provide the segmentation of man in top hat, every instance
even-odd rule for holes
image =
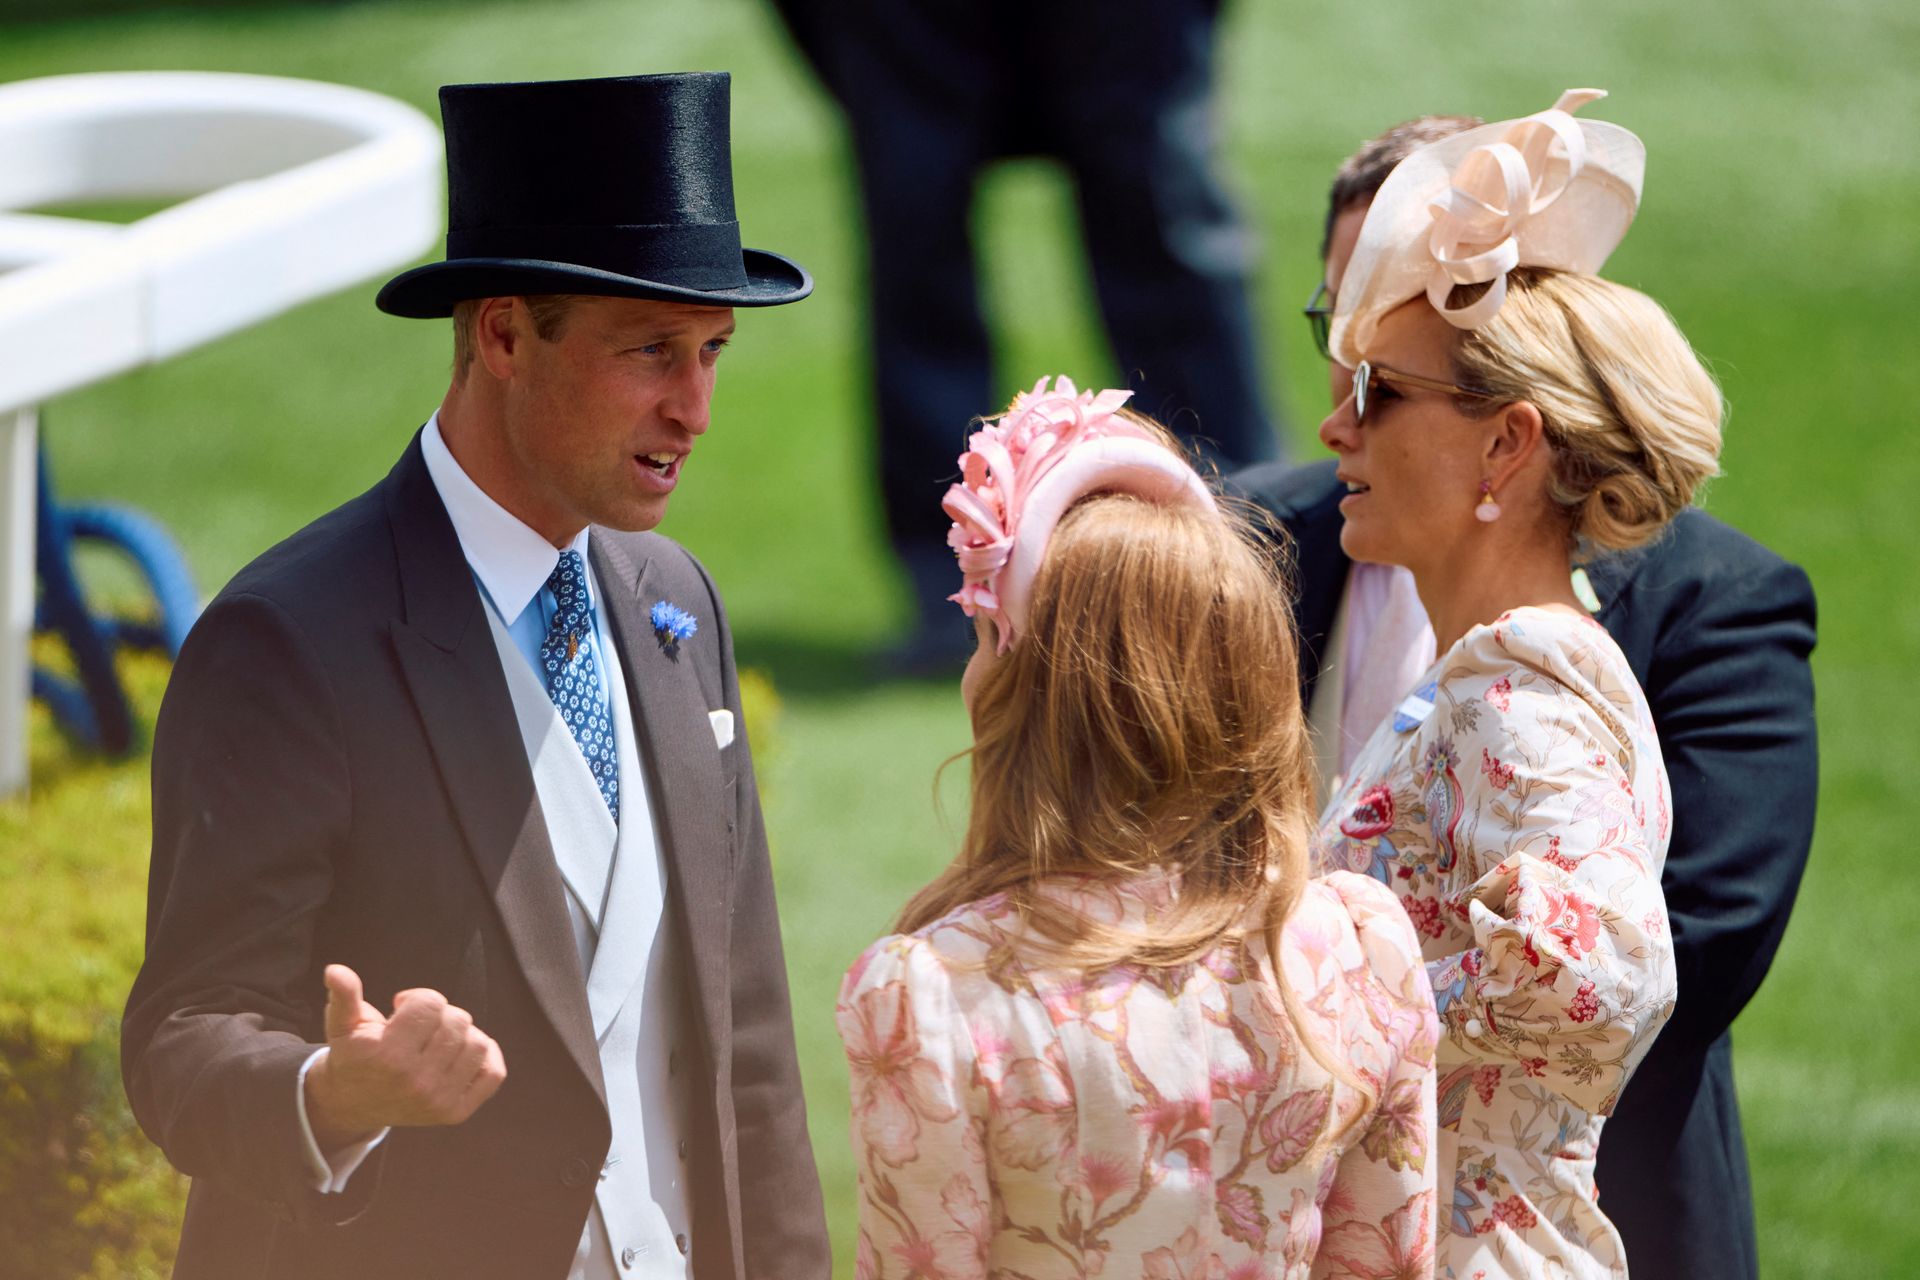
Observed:
[[[1758,1274],[1751,1191],[1731,1062],[1730,1025],[1758,988],[1780,943],[1808,857],[1817,793],[1817,746],[1809,656],[1815,644],[1816,605],[1804,571],[1701,510],[1690,509],[1650,546],[1601,558],[1585,567],[1587,602],[1625,654],[1653,712],[1674,797],[1673,830],[1661,880],[1674,940],[1680,998],[1671,1017],[1622,1094],[1600,1141],[1595,1176],[1601,1207],[1621,1234],[1633,1279],[1750,1280]],[[1256,465],[1227,478],[1228,489],[1262,507],[1287,535],[1274,549],[1294,585],[1303,684],[1324,791],[1435,659],[1434,637],[1406,569],[1351,562],[1340,546],[1344,487],[1331,461],[1300,466]],[[1331,187],[1321,250],[1325,280],[1307,308],[1337,402],[1351,394],[1352,372],[1329,355],[1327,327],[1369,209],[1394,167],[1419,149],[1482,127],[1477,117],[1428,116],[1393,127],[1344,161]]]
[[[453,385],[384,481],[258,558],[215,598],[186,643],[156,725],[148,951],[124,1019],[123,1074],[136,1116],[177,1166],[194,1176],[175,1274],[192,1277],[813,1278],[830,1272],[821,1201],[807,1133],[766,846],[721,598],[700,565],[656,526],[707,423],[716,361],[738,309],[800,301],[812,282],[792,261],[741,247],[731,188],[726,74],[443,88],[451,208],[447,260],[396,277],[377,298],[390,314],[456,319]]]

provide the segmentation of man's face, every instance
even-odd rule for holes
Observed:
[[[1324,268],[1324,277],[1330,302],[1338,297],[1339,288],[1352,255],[1370,202],[1348,206],[1337,215],[1332,226]],[[1330,361],[1328,371],[1331,402],[1337,406],[1351,392],[1352,370],[1335,361]]]
[[[652,529],[661,521],[688,454],[707,427],[717,358],[734,328],[732,310],[649,300],[585,297],[575,300],[554,340],[538,339],[524,306],[516,306],[512,322],[516,329],[505,395],[505,446],[517,502],[508,504],[521,519],[559,545],[590,523],[627,531]]]

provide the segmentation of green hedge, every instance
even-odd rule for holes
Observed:
[[[187,1184],[138,1130],[125,1104],[118,1068],[118,1019],[142,954],[150,811],[147,754],[116,763],[82,759],[60,738],[43,708],[35,706],[30,727],[31,789],[27,797],[0,801],[0,1143],[0,1280],[65,1280],[69,1277],[128,1280],[164,1277],[170,1271]],[[780,699],[764,672],[741,672],[744,716],[757,757],[775,751]],[[168,672],[165,661],[134,656],[121,662],[142,725],[151,725]],[[40,648],[40,661],[58,662],[51,647]]]
[[[43,708],[35,706],[30,727],[31,789],[27,797],[0,802],[0,1051],[0,1276],[47,1280],[163,1277],[170,1271],[186,1184],[136,1128],[125,1103],[118,1070],[118,1019],[142,953],[150,802],[146,754],[119,763],[80,759],[57,734]],[[158,658],[130,658],[121,665],[143,723],[150,724],[169,668]]]

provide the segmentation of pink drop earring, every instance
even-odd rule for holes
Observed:
[[[1499,504],[1493,497],[1490,479],[1483,479],[1481,486],[1481,495],[1479,503],[1475,509],[1475,518],[1484,523],[1492,523],[1500,517],[1502,510]]]

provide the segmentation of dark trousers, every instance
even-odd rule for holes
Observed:
[[[1000,157],[1041,154],[1058,160],[1071,177],[1098,304],[1115,356],[1140,409],[1164,421],[1223,469],[1274,455],[1278,442],[1262,390],[1248,291],[1253,248],[1219,180],[1211,94],[1217,3],[1189,0],[846,0],[830,4],[788,0],[780,6],[796,36],[845,110],[853,138],[869,244],[868,279],[880,479],[889,535],[913,577],[923,608],[931,608],[958,585],[939,499],[953,480],[972,420],[1003,407],[1013,388],[995,379],[970,233],[973,196],[981,170]]]

